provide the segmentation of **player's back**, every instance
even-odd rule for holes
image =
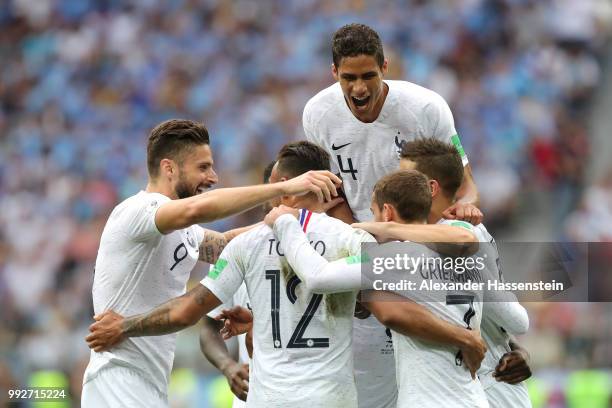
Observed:
[[[436,344],[393,332],[393,339],[398,387],[398,407],[488,407],[487,402],[481,385],[478,380],[473,380],[468,369],[463,364],[457,348]],[[438,291],[432,290],[432,284],[442,284],[464,282],[469,278],[473,282],[482,282],[482,277],[474,267],[460,275],[447,267],[442,266],[447,264],[440,262],[431,262],[425,267],[423,263],[411,279],[419,290],[399,293],[423,305],[439,317],[453,324],[475,330],[479,329],[482,315],[482,291],[476,290],[470,291],[458,290]],[[423,259],[444,259],[437,253],[424,246],[412,243],[416,254]],[[420,283],[428,283],[428,287],[422,287]]]
[[[228,259],[227,269],[242,269],[254,315],[252,379],[248,395],[248,405],[255,407],[356,407],[356,392],[353,374],[352,339],[352,322],[355,305],[356,292],[327,295],[312,294],[293,272],[282,255],[282,247],[269,227],[261,226],[239,236],[226,249],[232,259],[240,261],[241,265],[232,266],[233,261]],[[301,209],[301,222],[313,247],[329,261],[359,254],[361,241],[373,241],[372,237],[324,214],[314,214]],[[233,285],[233,279],[224,269],[209,288],[217,295],[225,285]],[[223,278],[232,283],[224,284]]]

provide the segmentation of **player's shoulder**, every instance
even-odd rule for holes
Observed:
[[[394,80],[384,81],[388,84],[390,91],[395,93],[398,104],[403,105],[414,106],[422,108],[432,105],[446,104],[444,98],[436,92],[430,89],[408,81]]]
[[[304,118],[308,120],[312,123],[317,122],[336,107],[337,107],[339,102],[343,101],[343,95],[339,83],[336,82],[330,86],[320,91],[307,102],[304,109]]]
[[[244,246],[251,248],[256,245],[274,236],[272,229],[268,226],[262,223],[261,225],[258,225],[238,235],[231,240],[229,244]]]
[[[144,210],[150,209],[154,211],[161,205],[172,200],[164,194],[141,191],[129,197],[117,204],[111,213],[110,219],[125,214],[130,214],[134,216],[141,211]]]
[[[480,223],[474,227],[477,232],[477,235],[479,239],[479,241],[484,242],[492,242],[495,240],[494,239],[487,229],[484,225],[484,224]]]

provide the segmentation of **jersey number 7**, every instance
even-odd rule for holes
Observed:
[[[465,304],[470,305],[463,318],[468,330],[472,330],[470,323],[471,319],[476,315],[476,313],[473,307],[474,296],[466,294],[447,294],[446,299],[446,305],[461,305]],[[461,366],[463,361],[462,351],[458,351],[455,357],[455,362],[457,366]]]
[[[310,322],[314,316],[322,300],[322,295],[314,293],[304,313],[298,323],[287,345],[287,348],[325,348],[329,347],[329,338],[304,338],[303,336]],[[274,348],[282,348],[282,344],[280,332],[280,274],[280,270],[266,270],[266,280],[270,280],[271,284],[271,308],[272,330],[272,336]],[[295,292],[295,288],[302,282],[297,276],[293,276],[287,283],[286,291],[288,299],[294,304],[297,299]]]

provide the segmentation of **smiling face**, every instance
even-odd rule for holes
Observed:
[[[204,192],[218,182],[218,178],[213,168],[212,152],[209,145],[199,145],[192,148],[189,152],[185,153],[179,165],[178,177],[174,186],[174,192],[177,198],[181,199],[190,197]]]
[[[375,121],[382,109],[388,91],[388,87],[383,81],[383,77],[387,70],[387,61],[385,60],[381,68],[378,64],[376,60],[373,56],[363,54],[352,57],[344,57],[340,59],[339,66],[332,65],[332,72],[335,79],[339,81],[341,87],[347,104],[354,116],[359,120],[367,123]]]

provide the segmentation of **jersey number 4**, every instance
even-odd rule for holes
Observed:
[[[322,295],[314,293],[304,313],[298,323],[287,345],[287,348],[325,348],[329,347],[329,338],[305,338],[303,336],[308,326],[315,314],[322,300]],[[282,348],[282,344],[280,332],[280,321],[279,317],[280,311],[280,270],[266,270],[266,279],[271,281],[271,306],[272,336],[274,348]],[[286,291],[288,299],[294,304],[297,299],[295,292],[296,287],[302,282],[297,276],[293,276],[287,283]]]
[[[353,180],[357,180],[356,173],[357,175],[358,171],[353,167],[353,163],[351,157],[347,158],[347,167],[349,168],[345,168],[343,162],[341,155],[337,155],[337,159],[340,172],[343,173],[347,173],[351,174]]]

